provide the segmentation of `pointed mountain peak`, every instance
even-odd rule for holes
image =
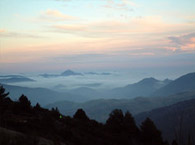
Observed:
[[[146,78],[142,80],[139,82],[137,83],[153,83],[158,82],[160,81],[152,77],[148,78]]]
[[[69,69],[67,70],[62,73],[61,72],[61,76],[66,76],[77,75],[81,75],[83,74],[79,73],[73,71]]]

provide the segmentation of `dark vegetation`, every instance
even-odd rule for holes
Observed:
[[[136,126],[134,119],[131,114],[127,111],[124,115],[121,110],[117,109],[111,112],[109,117],[105,124],[99,123],[97,121],[89,119],[85,113],[82,109],[78,109],[73,118],[60,114],[57,108],[53,108],[50,110],[42,108],[38,103],[33,107],[27,97],[23,95],[20,97],[18,101],[13,101],[8,97],[8,93],[6,93],[4,88],[1,85],[0,90],[0,125],[1,127],[20,132],[26,135],[17,139],[9,139],[9,137],[2,133],[0,137],[0,143],[6,145],[19,145],[27,144],[29,145],[34,144],[34,145],[38,144],[39,140],[38,138],[42,137],[46,139],[52,140],[56,145],[59,144],[64,143],[68,145],[134,145],[164,145],[169,144],[163,140],[161,136],[161,132],[157,129],[153,121],[148,118],[142,122],[140,128]]]
[[[145,112],[141,113],[137,115],[135,115],[135,119],[138,124],[142,124],[140,123],[145,120],[146,117],[150,117],[154,122],[156,125],[162,132],[163,137],[167,139],[168,140],[173,140],[171,139],[176,138],[178,139],[180,143],[188,142],[192,142],[195,143],[195,99],[189,99],[191,100],[184,101],[168,106],[152,110],[153,111]]]

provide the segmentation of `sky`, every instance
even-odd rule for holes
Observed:
[[[189,72],[195,71],[195,0],[131,0],[24,0],[0,0],[0,73],[7,73],[50,72],[57,72],[69,69],[86,71],[91,70],[130,70],[134,69],[141,70],[155,70],[159,69],[164,70],[170,69],[171,70]]]

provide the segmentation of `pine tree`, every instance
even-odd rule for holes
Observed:
[[[135,121],[132,115],[127,111],[125,114],[123,124],[124,131],[124,135],[122,135],[127,137],[122,140],[124,140],[124,144],[129,145],[136,145],[140,144],[140,133],[139,129],[136,125]]]
[[[82,109],[78,109],[76,113],[75,113],[73,117],[74,117],[74,119],[84,120],[83,121],[89,120],[89,119],[86,114],[84,110]]]
[[[31,110],[31,103],[26,96],[22,94],[20,98],[19,99],[19,105],[22,112],[22,110],[28,112]]]
[[[0,101],[1,101],[6,98],[9,94],[9,92],[7,93],[5,93],[5,88],[4,90],[3,86],[0,85]]]
[[[124,116],[122,110],[118,109],[116,109],[112,111],[109,116],[108,120],[106,122],[106,126],[113,132],[114,132],[118,133],[122,131],[123,129],[124,123],[123,125],[124,121]]]
[[[40,111],[44,109],[39,105],[41,104],[37,103],[34,107],[33,110],[34,108],[34,110],[39,112]]]
[[[3,126],[4,124],[4,115],[6,111],[7,111],[9,106],[11,102],[11,99],[8,97],[7,96],[9,95],[9,91],[8,93],[5,93],[5,88],[4,90],[3,86],[0,85],[0,126]]]
[[[37,103],[34,108],[38,110],[42,109],[41,108],[40,104],[38,103]]]
[[[130,115],[132,114],[127,111],[125,114],[124,119],[124,127],[126,131],[127,129],[128,134],[133,135],[138,135],[139,134],[139,130],[137,126],[136,125],[135,121],[132,115]]]
[[[51,111],[52,116],[56,118],[59,118],[61,114],[60,113],[58,108],[56,107],[57,108],[52,108]]]
[[[157,129],[155,125],[151,119],[147,118],[143,123],[142,121],[141,130],[142,139],[145,145],[161,145],[165,144],[163,142],[163,140],[161,136],[161,132]]]

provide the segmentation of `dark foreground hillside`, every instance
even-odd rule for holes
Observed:
[[[158,128],[162,131],[163,135],[166,139],[170,140],[175,137],[182,142],[187,142],[190,137],[193,141],[195,144],[195,99],[191,99],[191,100],[184,101],[168,106],[152,110],[152,111],[139,114],[135,116],[136,121],[141,124],[142,121],[145,120],[146,117],[150,117],[155,123]]]
[[[48,140],[48,144],[52,143],[54,145],[66,144],[67,145],[164,145],[168,143],[164,142],[161,136],[161,132],[157,129],[152,121],[148,117],[143,123],[139,129],[136,125],[134,119],[129,112],[124,113],[120,110],[114,110],[110,115],[108,119],[104,125],[88,118],[84,111],[82,109],[78,109],[73,118],[66,116],[60,114],[57,108],[49,110],[42,108],[38,103],[36,106],[32,107],[30,102],[26,96],[22,95],[19,100],[14,102],[8,97],[8,93],[6,93],[4,88],[0,86],[0,126],[7,129],[12,130],[12,135],[5,132],[1,132],[0,140],[0,144],[7,145],[21,145],[26,144],[31,145],[36,145],[40,144],[41,139]],[[13,138],[13,131],[16,131],[15,136]]]

